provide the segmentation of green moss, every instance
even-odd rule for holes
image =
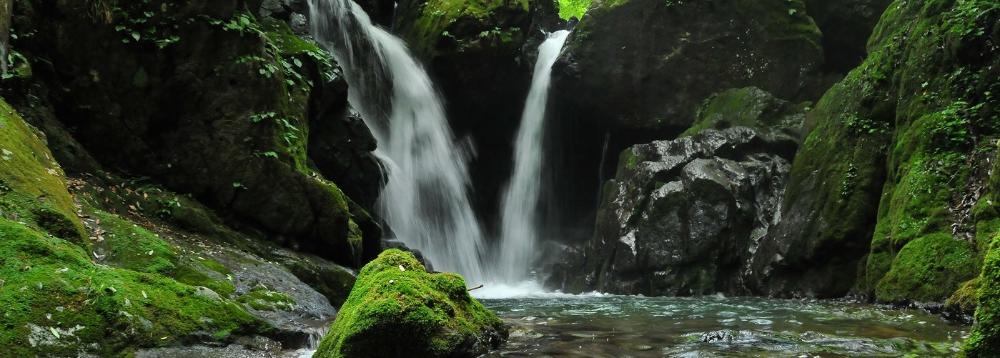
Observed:
[[[296,303],[291,297],[284,293],[270,290],[266,287],[262,286],[257,286],[236,300],[256,310],[261,311],[290,310],[294,308]]]
[[[104,263],[117,267],[139,272],[160,274],[189,285],[206,287],[225,297],[232,295],[235,291],[234,285],[226,279],[211,277],[228,275],[230,271],[218,262],[210,259],[182,256],[175,247],[150,231],[116,215],[98,210],[93,213],[97,227],[95,249],[102,253]]]
[[[975,18],[987,13],[984,9],[997,8],[996,2],[943,0],[918,2],[895,1],[883,15],[868,44],[869,58],[826,94],[807,117],[808,136],[794,163],[786,192],[785,208],[796,202],[794,210],[817,210],[807,222],[800,223],[817,247],[827,247],[834,238],[859,248],[870,234],[868,259],[859,277],[858,288],[882,301],[943,300],[959,289],[959,285],[977,275],[984,240],[995,232],[998,216],[986,192],[971,210],[957,203],[959,198],[975,198],[985,163],[974,143],[992,142],[999,134],[996,108],[988,104],[997,85],[991,69],[998,65],[996,58],[972,63],[961,57],[962,47],[979,45],[984,39],[974,31],[950,31],[955,22],[981,27],[990,22]],[[962,9],[979,8],[976,16]],[[940,255],[939,260],[921,255]]]
[[[67,241],[42,234],[21,224],[0,218],[0,276],[5,279],[0,293],[0,305],[5,307],[0,325],[0,344],[13,356],[77,355],[81,350],[100,355],[113,355],[129,347],[154,347],[190,341],[206,334],[222,340],[237,332],[265,332],[268,328],[241,309],[237,304],[224,300],[216,300],[197,295],[195,288],[158,275],[91,264],[87,253]]]
[[[217,279],[207,274],[208,270],[193,259],[187,259],[179,262],[176,268],[171,271],[169,276],[180,282],[188,285],[205,287],[209,289],[223,297],[231,297],[235,292],[235,286],[227,279]]]
[[[633,170],[637,167],[640,162],[640,157],[636,154],[632,148],[627,148],[620,153],[618,160],[619,165],[617,171],[618,175],[625,174],[625,170],[629,171]]]
[[[783,100],[777,98],[767,92],[755,87],[727,90],[713,95],[706,99],[697,112],[696,119],[693,125],[678,137],[692,136],[706,129],[723,129],[738,126],[777,131],[797,131],[804,118],[804,113],[808,103],[794,105]]]
[[[887,302],[904,302],[908,301],[929,302],[940,302],[946,299],[963,283],[975,277],[978,272],[978,259],[970,243],[954,239],[948,234],[934,234],[915,239],[903,247],[892,263],[892,268],[876,286],[876,299]]]
[[[0,193],[0,204],[10,212],[17,212],[17,220],[30,222],[56,235],[72,240],[78,240],[85,237],[82,224],[77,217],[73,199],[67,191],[61,168],[54,160],[49,150],[44,142],[5,101],[0,100],[0,181],[6,190]]]
[[[969,357],[995,357],[1000,356],[1000,235],[996,235],[984,261],[980,279],[981,283],[978,292],[979,300],[975,315],[976,322],[964,348],[965,355]]]
[[[404,16],[413,18],[412,23],[407,22],[406,27],[401,30],[408,43],[416,54],[427,56],[434,54],[439,40],[443,37],[455,37],[448,30],[450,26],[464,19],[479,23],[481,27],[475,33],[460,34],[463,38],[458,40],[473,42],[499,40],[510,44],[516,33],[523,34],[520,28],[512,27],[497,27],[490,24],[489,17],[504,9],[513,9],[527,12],[530,8],[530,0],[427,0]]]
[[[172,247],[156,235],[145,229],[123,219],[116,215],[97,210],[94,214],[100,229],[94,238],[98,241],[94,246],[104,253],[106,262],[114,266],[140,272],[166,274],[174,270],[177,257]]]
[[[502,323],[496,315],[486,309],[468,294],[464,280],[456,274],[430,274],[411,254],[394,249],[383,252],[377,259],[362,268],[352,292],[316,353],[316,357],[372,357],[405,355],[427,357],[455,356],[462,348],[467,350],[474,345],[485,346],[484,337],[502,329]]]
[[[978,303],[979,295],[978,295],[981,285],[981,279],[977,277],[962,284],[945,302],[945,308],[953,312],[957,312],[971,314],[974,312]]]

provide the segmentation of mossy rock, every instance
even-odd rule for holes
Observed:
[[[31,222],[52,234],[71,240],[78,241],[85,237],[82,224],[76,214],[76,208],[72,197],[67,190],[63,172],[37,131],[24,122],[11,106],[0,98],[0,214],[10,219]]]
[[[966,0],[915,1],[896,1],[887,8],[868,43],[869,58],[825,94],[805,120],[806,139],[795,160],[783,204],[782,219],[774,233],[762,241],[758,256],[775,270],[759,264],[756,270],[770,275],[763,291],[840,296],[853,289],[882,301],[945,300],[964,282],[975,276],[982,251],[997,230],[998,216],[988,178],[996,138],[1000,135],[1000,108],[996,107],[998,55],[995,34],[999,30],[1000,6],[994,1]],[[947,262],[926,258],[924,254],[943,255]]]
[[[979,300],[975,315],[975,324],[971,333],[965,344],[964,351],[965,356],[972,358],[1000,357],[1000,233],[994,239],[983,264],[978,293]]]
[[[965,315],[969,315],[973,314],[978,304],[979,296],[979,292],[981,288],[981,279],[977,277],[962,284],[945,302],[945,310],[949,312]]]
[[[287,294],[281,292],[273,291],[262,285],[258,285],[245,294],[239,297],[237,301],[242,303],[255,310],[262,311],[287,310],[293,309],[296,304],[294,299]]]
[[[496,46],[497,42],[510,44],[516,46],[522,42],[528,28],[517,25],[519,18],[525,18],[531,8],[530,0],[410,0],[401,2],[396,22],[399,31],[415,53],[422,57],[430,57],[443,50],[453,48],[461,51],[465,48],[488,47]]]
[[[748,87],[736,89],[730,89],[715,94],[706,99],[697,111],[695,123],[679,136],[682,137],[694,135],[706,129],[713,129],[720,130],[736,126],[743,126],[774,134],[785,134],[796,138],[799,137],[798,131],[805,118],[805,111],[810,103],[794,104],[776,97],[765,91],[755,87]]]
[[[397,249],[390,249],[362,268],[353,289],[316,353],[315,357],[474,357],[498,346],[506,336],[506,329],[500,319],[468,294],[464,279],[459,275],[448,273],[427,273],[423,265],[411,254]]]
[[[907,244],[896,256],[891,265],[891,269],[879,282],[875,290],[875,295],[878,300],[885,302],[943,302],[963,283],[973,278],[978,272],[978,259],[973,248],[968,242],[957,240],[946,234],[937,234],[922,237]]]
[[[84,251],[70,242],[41,233],[27,226],[0,218],[0,276],[3,280],[0,296],[0,305],[5,307],[0,325],[0,344],[13,356],[63,356],[91,353],[104,356],[118,354],[135,347],[156,347],[196,341],[226,341],[234,334],[259,334],[268,332],[269,327],[251,316],[235,302],[199,294],[199,289],[156,274],[145,273],[93,264]]]

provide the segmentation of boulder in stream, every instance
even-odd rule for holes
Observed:
[[[424,267],[412,254],[396,249],[388,249],[360,270],[355,285],[327,335],[323,339],[315,356],[320,358],[337,357],[475,357],[497,347],[506,339],[507,329],[499,318],[470,296],[463,277],[450,273],[428,273]]]

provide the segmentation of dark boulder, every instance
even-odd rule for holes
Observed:
[[[747,86],[757,86],[785,99],[813,99],[819,95],[814,76],[823,61],[820,32],[800,1],[772,0],[657,1],[652,0],[612,1],[600,0],[595,2],[576,28],[554,73],[554,85],[559,94],[560,108],[578,114],[596,125],[614,128],[651,131],[679,131],[690,126],[698,101],[722,89]]]
[[[706,102],[698,122],[702,129],[695,134],[671,141],[661,141],[634,146],[621,154],[617,176],[605,184],[598,213],[594,239],[580,258],[557,265],[557,272],[566,271],[551,278],[549,284],[571,291],[596,290],[615,293],[655,295],[695,295],[716,293],[741,294],[749,291],[743,283],[743,276],[757,245],[777,219],[775,215],[783,194],[784,184],[797,143],[796,128],[803,118],[802,108],[777,99],[758,89],[748,88],[720,93]]]

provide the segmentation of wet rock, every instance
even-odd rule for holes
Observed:
[[[596,289],[607,292],[655,295],[695,295],[719,292],[730,293],[744,292],[741,280],[742,268],[761,238],[772,224],[788,172],[790,159],[769,152],[786,145],[794,145],[794,140],[763,137],[752,129],[737,127],[720,131],[707,130],[695,136],[676,140],[636,146],[622,154],[624,163],[617,177],[606,184],[593,244],[586,259],[595,261]]]
[[[621,154],[617,176],[604,185],[594,238],[579,259],[571,253],[568,261],[558,264],[557,274],[550,278],[549,284],[574,292],[590,290],[628,294],[663,295],[699,295],[720,292],[730,294],[747,293],[742,277],[759,242],[774,224],[792,157],[797,146],[796,128],[803,118],[801,106],[793,106],[757,89],[745,89],[723,92],[707,102],[698,121],[703,129],[695,133],[672,141],[661,141],[634,146]],[[743,111],[730,111],[722,104],[730,102]],[[749,110],[754,108],[783,108],[779,111]],[[757,129],[739,125],[754,125]]]
[[[213,301],[220,301],[221,299],[220,295],[214,291],[206,287],[199,286],[195,288],[194,295],[200,297]]]
[[[318,257],[306,254],[293,252],[288,250],[276,250],[271,259],[276,261],[286,268],[300,280],[306,283],[313,289],[325,296],[332,306],[339,307],[346,299],[355,281],[355,273],[351,270]]]

